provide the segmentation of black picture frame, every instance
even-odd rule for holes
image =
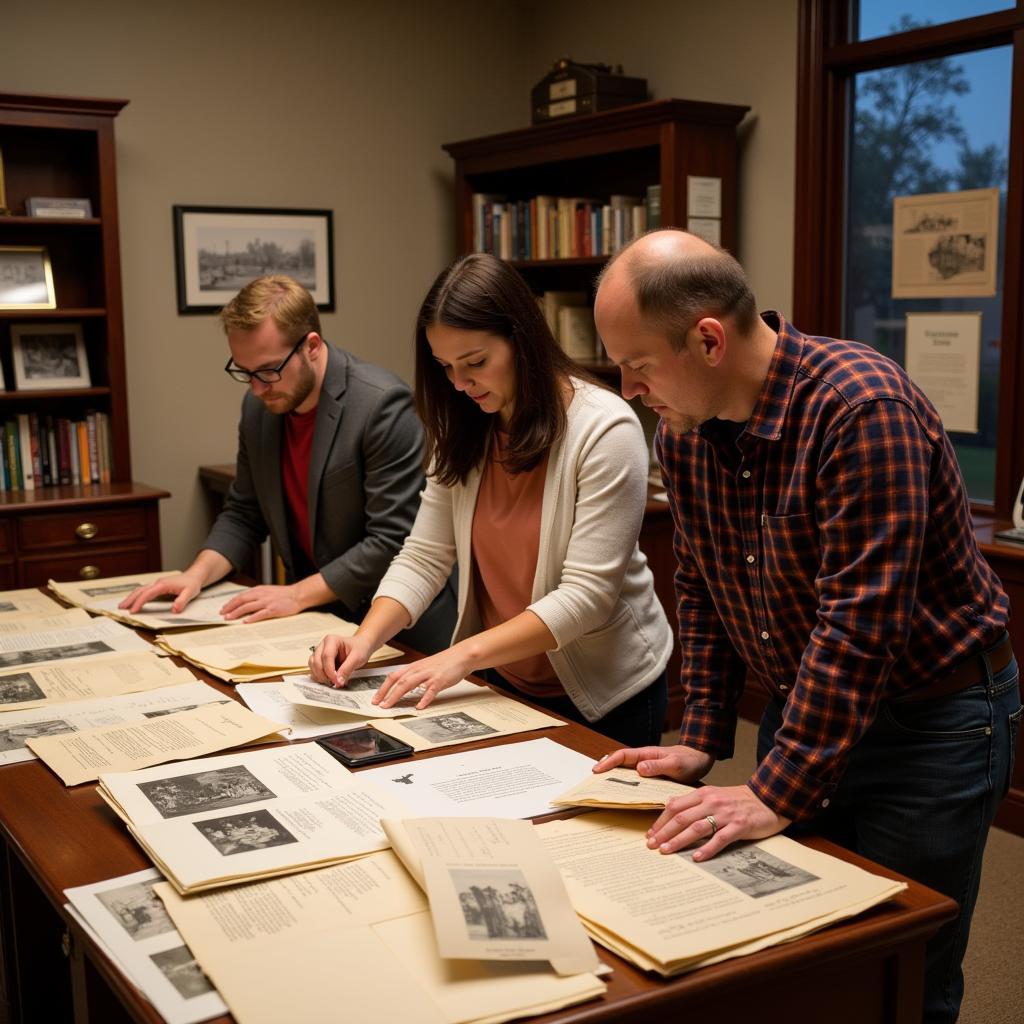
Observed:
[[[279,273],[291,276],[310,290],[320,311],[330,312],[335,310],[333,210],[308,209],[174,205],[173,213],[178,314],[197,315],[216,313],[249,281],[266,274]]]

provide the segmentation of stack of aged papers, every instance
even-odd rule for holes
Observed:
[[[38,615],[51,613],[61,610],[61,606],[35,588],[18,590],[0,591],[0,621],[10,621],[23,616],[34,617]]]
[[[331,614],[322,612],[304,612],[291,617],[222,627],[157,635],[157,641],[165,650],[178,655],[217,678],[230,682],[249,682],[283,674],[302,672],[307,669],[310,650],[329,633],[351,636],[358,627]],[[385,644],[369,660],[376,661],[396,657],[401,653]]]
[[[163,877],[154,869],[150,869],[89,885],[66,889],[65,895],[69,901],[64,908],[93,939],[104,953],[146,997],[168,1024],[193,1024],[228,1013],[228,1008],[205,976],[167,914],[153,887]]]
[[[179,892],[186,894],[340,862],[388,847],[388,841],[379,824],[382,817],[403,817],[406,809],[384,791],[352,773],[316,744],[308,744],[234,753],[130,772],[100,774],[99,793],[123,820],[150,858]]]
[[[49,609],[33,614],[0,616],[0,634],[7,634],[27,632],[39,632],[62,629],[90,622],[92,618],[81,608],[66,609],[62,607],[54,606]]]
[[[323,711],[335,711],[338,722],[372,719],[375,728],[411,745],[417,751],[472,741],[479,738],[513,734],[564,725],[564,721],[534,709],[488,688],[463,680],[438,694],[429,707],[421,711],[415,708],[422,695],[421,688],[408,693],[391,708],[385,709],[372,703],[372,698],[388,674],[403,666],[392,666],[385,670],[362,670],[353,674],[344,687],[340,689],[320,685],[307,676],[294,677],[281,684],[281,694],[291,705]],[[397,718],[416,719],[402,722],[376,720]]]
[[[26,745],[69,786],[97,779],[102,772],[124,772],[199,756],[231,748],[280,739],[279,731],[288,727],[255,714],[236,701],[220,699],[201,703],[185,709],[160,712],[151,720],[96,727],[71,734],[31,738]],[[219,691],[200,683],[200,687],[220,698]]]
[[[691,850],[668,856],[647,848],[645,836],[650,817],[626,812],[599,812],[535,826],[562,873],[574,907],[593,939],[645,970],[669,976],[785,942],[861,912],[900,893],[906,885],[871,873],[780,836],[732,846],[705,862],[694,863]]]
[[[544,963],[445,959],[439,954],[425,896],[390,850],[344,864],[183,900],[164,882],[155,887],[180,933],[241,1024],[317,1024],[335,1015],[376,1024],[491,1024],[554,1011],[604,994],[604,984],[590,973],[560,977]]]
[[[78,733],[100,727],[139,722],[190,709],[202,704],[224,702],[230,700],[211,686],[195,680],[188,671],[169,666],[174,673],[159,688],[62,702],[43,703],[25,710],[0,713],[0,764],[32,760],[36,755],[26,745],[29,741]],[[96,661],[98,665],[111,666],[111,661]],[[33,669],[33,675],[42,675],[43,669]]]

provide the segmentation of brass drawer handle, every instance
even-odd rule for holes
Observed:
[[[81,539],[86,540],[90,540],[96,537],[99,532],[99,528],[95,523],[89,522],[84,522],[75,527],[75,534]]]
[[[79,571],[80,578],[87,579],[94,579],[100,576],[101,569],[94,565],[84,565]]]

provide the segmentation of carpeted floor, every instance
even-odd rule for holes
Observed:
[[[965,996],[958,1024],[1020,1024],[1024,1019],[1024,973],[1020,965],[1021,952],[1024,948],[1024,887],[1020,882],[1024,866],[1024,838],[993,828],[986,849],[980,894],[973,921],[971,938],[964,964]],[[708,777],[708,781],[717,785],[740,784],[747,779],[755,763],[756,725],[740,720],[736,738],[736,756],[729,761],[717,764]],[[666,737],[664,742],[671,743],[674,738]]]

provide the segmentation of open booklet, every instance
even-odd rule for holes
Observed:
[[[408,818],[381,822],[396,854],[427,893],[439,953],[443,958],[506,961],[547,961],[558,975],[569,975],[593,972],[599,968],[599,960],[573,909],[558,870],[528,821],[494,818]]]
[[[180,612],[175,613],[170,609],[177,595],[166,595],[149,601],[137,612],[131,613],[117,607],[127,594],[121,593],[95,598],[86,606],[91,611],[105,615],[130,625],[154,630],[183,629],[215,625],[222,626],[234,624],[223,618],[220,610],[229,600],[246,592],[251,588],[237,583],[221,582],[212,585],[201,592]]]
[[[704,862],[693,862],[691,849],[670,856],[647,848],[645,834],[651,819],[627,812],[597,812],[535,826],[541,839],[561,871],[574,907],[594,939],[643,969],[668,976],[786,942],[888,900],[906,888],[905,884],[882,877],[781,836],[735,845]]]
[[[37,755],[25,745],[31,740],[77,733],[84,730],[130,722],[138,722],[195,707],[201,704],[225,702],[230,700],[214,688],[195,679],[185,671],[182,682],[145,691],[46,705],[22,711],[12,711],[0,715],[0,764],[31,760]]]
[[[189,670],[174,665],[171,659],[157,656],[155,652],[144,651],[78,661],[68,661],[61,664],[37,665],[0,673],[0,712],[27,710],[60,702],[72,702],[94,698],[109,697],[193,681],[194,677]],[[0,716],[0,728],[5,720]]]
[[[107,619],[90,619],[89,621],[52,629],[38,630],[26,620],[21,624],[29,628],[16,632],[0,632],[0,671],[36,664],[67,661],[106,656],[116,653],[154,650],[151,645],[125,626]]]
[[[288,727],[258,715],[234,700],[227,699],[180,710],[173,709],[150,720],[100,726],[70,734],[29,738],[26,745],[68,786],[96,780],[101,772],[129,771],[186,759],[240,746],[280,739],[280,731]],[[220,696],[212,687],[205,688]]]
[[[588,775],[583,781],[553,799],[552,803],[558,806],[570,806],[631,809],[638,810],[663,808],[672,797],[692,792],[694,788],[665,778],[640,776],[633,768],[615,768],[606,772]]]
[[[0,616],[0,634],[50,631],[84,624],[92,621],[85,609],[75,608],[68,609],[55,607],[51,610],[28,616]]]
[[[205,976],[153,890],[162,877],[154,868],[87,885],[66,889],[67,911],[92,938],[104,953],[152,1004],[167,1024],[193,1024],[226,1014],[229,1009]]]
[[[386,791],[351,773],[315,743],[253,751],[244,751],[131,772],[100,774],[99,793],[125,822],[143,849],[179,892],[186,894],[336,863],[388,847],[388,841],[380,826],[380,818],[404,816],[405,808]]]
[[[165,882],[154,886],[178,929],[240,1024],[317,1024],[336,1015],[379,1024],[489,1024],[550,1012],[603,995],[606,986],[591,973],[560,977],[545,964],[443,959],[438,952],[425,896],[390,850],[343,864],[183,899]]]
[[[205,629],[157,635],[157,641],[165,650],[178,655],[218,678],[230,682],[251,681],[283,674],[301,672],[307,670],[310,651],[329,633],[351,636],[357,627],[353,624],[326,612],[304,612],[291,617]],[[386,645],[375,652],[370,661],[383,660],[399,656],[399,651]]]

